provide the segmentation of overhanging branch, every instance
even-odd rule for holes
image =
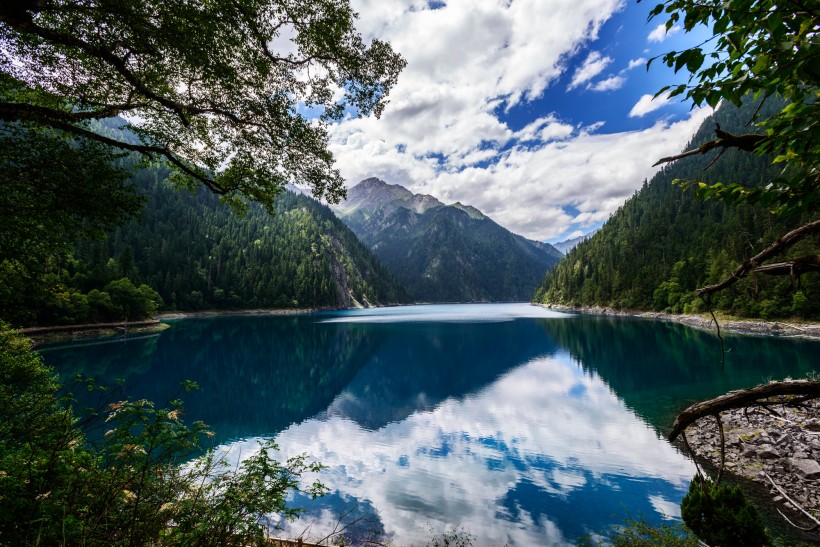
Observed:
[[[655,163],[653,167],[690,156],[702,154],[705,154],[717,148],[727,149],[733,148],[749,152],[753,152],[760,149],[761,145],[770,140],[770,136],[754,134],[735,135],[721,129],[717,123],[715,131],[718,138],[714,140],[708,141],[697,148],[672,156],[662,158]]]
[[[820,233],[820,220],[815,220],[799,227],[783,235],[765,249],[756,255],[745,261],[726,278],[718,283],[697,289],[696,294],[700,296],[705,296],[722,290],[730,286],[740,279],[749,272],[762,267],[762,262],[775,255],[785,250],[805,237],[815,233]]]
[[[8,122],[29,122],[61,130],[73,135],[104,144],[119,149],[136,152],[150,157],[161,156],[165,158],[182,171],[198,181],[218,195],[226,194],[227,190],[219,185],[213,180],[203,175],[180,158],[169,149],[161,146],[129,143],[104,136],[74,124],[70,113],[52,109],[36,107],[25,109],[5,108],[11,103],[0,103],[0,120]]]

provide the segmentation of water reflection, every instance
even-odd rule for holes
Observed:
[[[341,513],[363,520],[346,532],[361,539],[372,533],[405,544],[425,541],[432,533],[461,526],[477,537],[476,544],[564,544],[622,521],[627,513],[657,520],[674,515],[694,469],[689,461],[662,439],[676,411],[691,401],[774,378],[820,370],[816,342],[729,336],[726,368],[720,368],[717,340],[710,334],[670,324],[647,321],[560,315],[526,305],[476,305],[468,306],[424,306],[315,314],[296,317],[229,317],[178,321],[158,337],[91,345],[44,348],[45,359],[65,374],[86,373],[109,385],[122,376],[128,394],[161,402],[176,397],[180,380],[196,380],[203,389],[185,396],[187,419],[209,422],[232,458],[251,453],[258,438],[277,436],[285,458],[304,451],[330,467],[320,478],[333,492],[318,502],[294,498],[310,510],[291,530],[297,534],[310,525],[311,537],[320,537],[334,527]]]
[[[635,416],[597,375],[585,373],[564,351],[552,357],[536,358],[510,371],[478,392],[462,398],[449,397],[435,407],[373,430],[340,416],[311,419],[284,430],[278,437],[286,458],[305,451],[330,467],[319,477],[334,493],[333,499],[314,502],[308,516],[288,529],[296,534],[308,526],[319,538],[333,528],[338,515],[358,501],[378,510],[378,526],[404,543],[423,542],[431,529],[439,531],[461,526],[477,537],[476,545],[567,544],[622,520],[627,512],[663,518],[662,511],[674,512],[695,469],[673,446],[661,441],[654,429]],[[254,440],[231,444],[230,449],[245,456],[254,451]]]
[[[47,362],[55,366],[64,378],[79,373],[95,377],[101,385],[114,386],[118,378],[125,378],[124,390],[130,397],[150,399],[161,404],[179,397],[183,398],[188,419],[206,421],[217,433],[217,442],[263,434],[274,434],[290,425],[324,410],[377,350],[383,338],[355,325],[339,325],[327,329],[309,315],[297,317],[248,317],[193,319],[176,322],[158,338],[117,340],[107,344],[47,347],[41,349]],[[180,385],[185,380],[194,380],[201,386],[197,391],[180,394]]]
[[[820,342],[807,340],[733,335],[725,335],[725,366],[721,365],[720,343],[714,334],[673,323],[663,323],[651,320],[587,316],[574,318],[570,321],[546,321],[541,323],[546,335],[559,346],[566,349],[583,369],[600,375],[629,407],[664,433],[668,431],[677,412],[692,403],[736,389],[751,387],[770,380],[804,376],[813,371],[820,371]]]

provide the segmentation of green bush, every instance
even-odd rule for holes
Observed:
[[[702,540],[710,545],[718,545],[722,547],[753,547],[767,545],[771,542],[756,510],[746,498],[738,486],[715,485],[708,479],[701,481],[696,475],[690,484],[689,492],[681,502],[682,517],[687,526]]]
[[[172,401],[169,408],[158,409],[148,401],[113,401],[96,415],[75,416],[69,397],[61,397],[56,376],[31,349],[29,342],[0,322],[0,545],[268,545],[266,515],[277,514],[290,519],[300,512],[284,503],[292,490],[298,490],[301,473],[317,470],[321,467],[300,456],[281,463],[273,459],[276,447],[272,440],[261,444],[257,453],[245,460],[238,468],[230,467],[212,451],[192,460],[210,434],[202,422],[186,426],[181,422],[182,402]],[[92,426],[104,426],[103,440],[96,444],[88,443],[83,429]],[[317,482],[302,490],[313,496],[322,494],[325,489]]]

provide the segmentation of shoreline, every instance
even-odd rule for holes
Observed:
[[[190,318],[232,316],[275,316],[304,315],[318,312],[360,308],[319,307],[321,308],[270,308],[226,310],[179,311],[158,313],[149,320],[133,322],[115,322],[94,324],[64,325],[22,328],[18,330],[31,338],[34,345],[57,340],[105,336],[129,331],[138,332],[163,330],[171,326],[166,322]],[[820,323],[785,320],[777,321],[768,321],[760,319],[719,318],[721,333],[798,338],[820,341]],[[673,314],[661,312],[651,312],[592,306],[571,306],[556,304],[531,303],[532,305],[559,312],[619,317],[629,317],[676,323],[715,333],[714,320],[707,314],[695,315]]]
[[[30,339],[32,346],[93,338],[102,338],[132,333],[158,333],[171,327],[168,323],[164,323],[156,319],[144,321],[90,324],[52,326],[48,327],[30,327],[17,330]]]
[[[215,310],[187,311],[167,312],[156,314],[153,319],[159,321],[169,321],[181,319],[200,317],[237,316],[274,315],[301,315],[323,311],[330,311],[342,309],[359,309],[357,308],[340,308],[328,307],[326,308],[269,308],[230,310]]]
[[[726,333],[797,338],[820,341],[820,323],[789,321],[769,321],[761,319],[750,319],[724,318],[718,317],[721,333]],[[691,327],[717,333],[712,318],[708,314],[698,315],[673,314],[662,312],[650,312],[634,310],[624,310],[605,307],[571,306],[552,304],[531,303],[534,305],[555,311],[593,315],[631,317],[677,323]]]

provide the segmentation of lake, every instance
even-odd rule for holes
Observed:
[[[260,438],[277,437],[283,459],[305,452],[328,467],[318,476],[331,493],[315,502],[296,495],[291,503],[308,511],[283,534],[320,538],[341,524],[350,539],[361,542],[373,536],[403,545],[422,543],[448,530],[462,529],[475,537],[475,545],[564,545],[604,531],[631,516],[658,522],[679,517],[678,506],[695,471],[692,461],[664,439],[677,411],[695,401],[770,380],[820,371],[818,342],[764,337],[726,336],[726,363],[723,368],[716,336],[676,324],[637,319],[563,314],[520,303],[411,306],[279,316],[261,315],[191,318],[172,322],[172,328],[155,335],[96,340],[39,348],[47,361],[66,377],[80,372],[110,386],[120,377],[129,396],[163,402],[180,397],[180,381],[195,380],[201,389],[184,395],[187,421],[204,420],[217,434],[213,441],[231,462],[253,453]]]

